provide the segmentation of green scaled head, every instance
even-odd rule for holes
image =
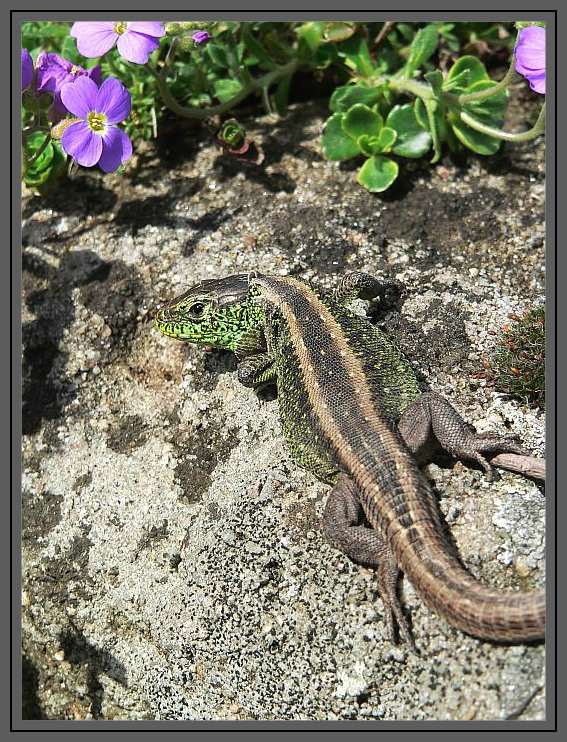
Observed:
[[[249,274],[239,274],[216,280],[206,280],[196,285],[180,296],[157,308],[154,320],[155,327],[164,335],[182,340],[225,349],[250,353],[256,351],[262,350],[264,346],[263,331],[265,315],[263,310],[254,299],[258,292],[256,288],[249,285]]]

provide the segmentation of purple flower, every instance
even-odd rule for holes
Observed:
[[[67,110],[61,100],[60,92],[63,85],[70,82],[74,82],[82,76],[90,77],[98,86],[101,82],[101,70],[99,65],[87,70],[66,60],[55,53],[42,52],[38,57],[36,65],[36,87],[38,92],[49,92],[54,94],[54,109],[59,114],[66,114]]]
[[[198,31],[193,33],[191,38],[197,45],[201,45],[205,44],[212,38],[208,31]]]
[[[516,70],[527,79],[532,90],[541,94],[545,94],[546,71],[545,32],[545,28],[538,26],[529,26],[522,29],[519,34],[515,50],[516,56],[516,62],[515,66]]]
[[[70,35],[76,38],[78,51],[85,57],[98,57],[103,55],[111,49],[115,43],[121,56],[128,61],[140,64],[146,63],[150,54],[159,47],[158,38],[165,35],[163,24],[159,22],[91,22],[75,22],[71,28]]]
[[[66,127],[61,139],[61,143],[65,151],[81,165],[88,167],[98,164],[104,172],[113,172],[132,155],[132,147],[129,137],[115,125],[124,120],[129,114],[131,106],[130,94],[117,78],[107,78],[99,89],[91,78],[82,76],[73,83],[65,83],[61,89],[61,99],[66,108],[79,120]]]
[[[26,48],[22,48],[21,53],[21,89],[23,90],[29,86],[32,81],[34,70],[33,65],[33,61],[29,52]]]

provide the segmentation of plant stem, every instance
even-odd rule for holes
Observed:
[[[34,126],[26,127],[22,132],[22,137],[25,144],[31,135],[37,131],[42,131],[49,132],[51,128],[42,126],[38,126],[32,125]]]
[[[507,132],[487,126],[476,119],[466,112],[461,112],[460,115],[461,120],[474,130],[500,140],[515,142],[522,142],[534,139],[545,132],[545,102],[541,108],[537,119],[533,127],[527,131],[515,134]]]
[[[376,51],[377,49],[383,42],[389,33],[392,31],[396,24],[396,22],[385,22],[383,26],[374,41],[372,45],[372,51]]]
[[[487,89],[467,94],[462,94],[456,97],[456,101],[458,105],[462,106],[468,103],[483,100],[494,95],[499,93],[507,88],[514,77],[515,71],[515,55],[513,52],[511,59],[510,65],[504,77],[495,85]]]
[[[425,100],[429,100],[435,97],[433,90],[430,86],[411,79],[401,78],[389,78],[388,81],[390,88],[403,92],[409,92],[416,96]]]
[[[292,75],[297,69],[299,65],[298,60],[293,60],[287,64],[280,66],[261,77],[251,80],[249,84],[244,86],[235,96],[221,104],[207,108],[190,108],[181,105],[171,93],[163,75],[148,67],[155,75],[158,88],[164,104],[174,113],[185,118],[203,120],[216,115],[221,115],[235,106],[251,94],[268,87],[281,78]]]

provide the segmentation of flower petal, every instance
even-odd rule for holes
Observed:
[[[100,159],[103,147],[103,142],[101,136],[92,132],[85,122],[81,121],[70,125],[65,130],[61,139],[61,143],[65,151],[70,155],[81,165],[87,167],[95,165]],[[75,84],[70,87],[77,87]]]
[[[73,80],[73,76],[69,73],[73,65],[69,62],[55,53],[43,52],[38,55],[36,66],[36,90],[43,92],[58,92],[63,84]]]
[[[78,78],[73,82],[64,83],[60,91],[62,103],[70,113],[81,118],[85,118],[89,111],[95,110],[95,106],[98,90],[96,83],[89,77],[83,76]]]
[[[114,22],[75,22],[71,28],[70,35],[76,38],[78,51],[85,57],[97,57],[101,56],[110,50],[119,37],[114,30]]]
[[[152,37],[138,32],[128,30],[119,37],[117,44],[118,51],[122,57],[128,61],[139,64],[145,64],[151,52],[159,47],[159,41]]]
[[[100,65],[98,64],[91,68],[86,71],[87,76],[94,81],[97,86],[100,86],[102,81],[102,73]]]
[[[537,75],[533,75],[528,78],[531,89],[540,94],[545,94],[546,90],[546,79],[545,70],[543,72]]]
[[[133,31],[154,37],[161,37],[165,35],[165,30],[163,24],[160,22],[152,22],[149,21],[145,22],[129,22],[127,27],[129,31]]]
[[[546,63],[545,40],[545,29],[533,26],[522,29],[515,50],[517,63],[516,67],[521,74],[525,74],[518,67],[536,70],[534,69],[544,70]]]
[[[28,87],[32,81],[33,75],[33,62],[31,56],[29,52],[26,48],[21,48],[21,88],[22,90]]]
[[[125,132],[116,127],[109,127],[103,137],[103,148],[101,156],[98,163],[100,168],[105,172],[114,172],[119,166],[130,158],[132,154],[132,147],[130,139]]]
[[[131,99],[130,94],[123,84],[117,78],[107,78],[98,91],[94,109],[98,112],[106,114],[107,120],[109,124],[113,124],[121,122],[129,115],[131,107]]]

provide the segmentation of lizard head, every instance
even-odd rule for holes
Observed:
[[[158,307],[154,317],[154,326],[164,335],[182,340],[234,351],[241,349],[251,351],[262,346],[262,329],[265,318],[264,312],[254,299],[255,290],[249,286],[249,274],[238,274],[221,279],[205,280],[194,286],[180,296]]]

